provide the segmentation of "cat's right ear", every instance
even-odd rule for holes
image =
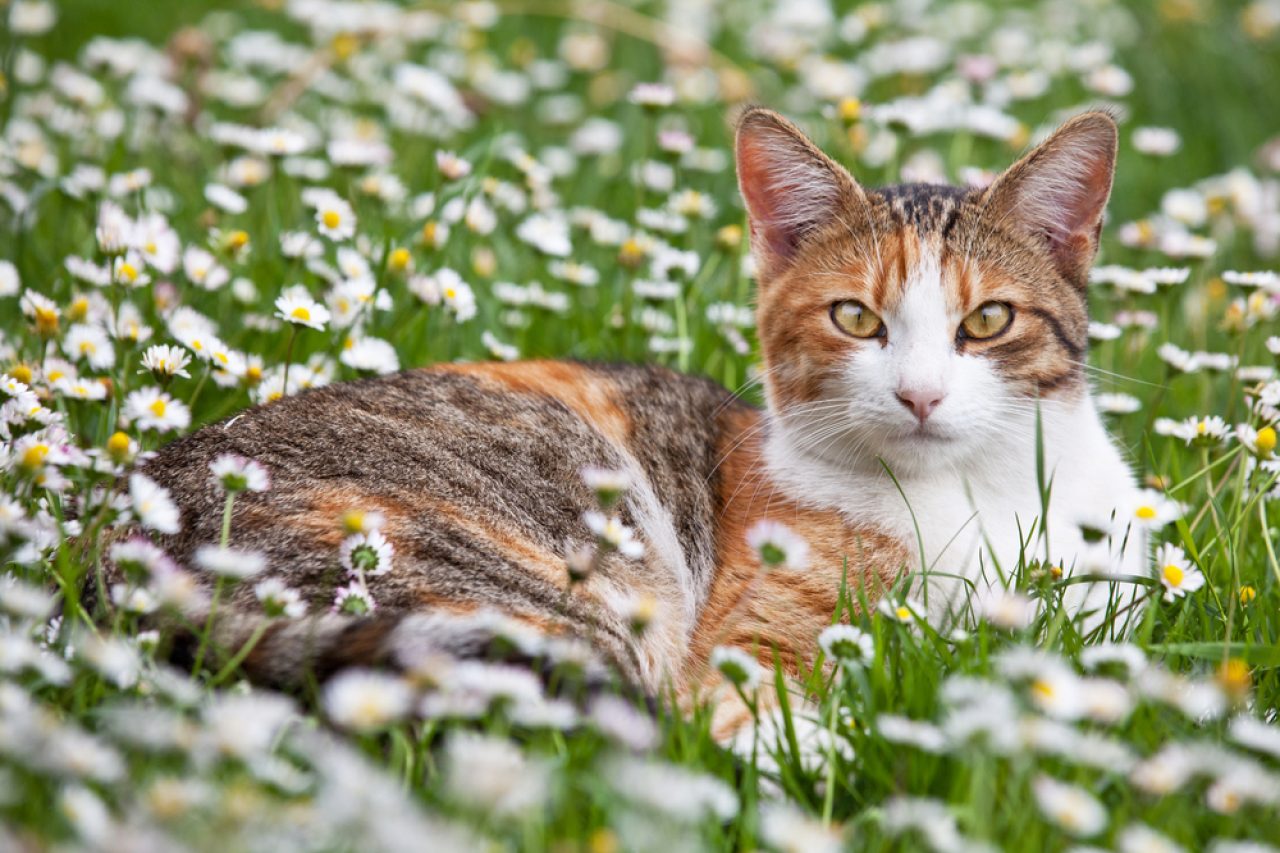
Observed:
[[[787,267],[806,238],[833,220],[845,215],[865,202],[862,190],[847,171],[824,154],[793,125],[775,112],[761,108],[750,108],[741,115],[737,123],[736,156],[739,186],[748,210],[753,251],[764,272],[773,276]]]

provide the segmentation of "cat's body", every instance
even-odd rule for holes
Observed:
[[[384,515],[382,531],[395,547],[394,571],[367,579],[379,611],[373,620],[334,616],[318,626],[281,623],[249,660],[250,669],[271,682],[289,684],[311,670],[321,676],[352,663],[414,664],[404,656],[433,643],[442,654],[460,652],[453,632],[468,616],[494,610],[549,635],[588,637],[605,660],[651,695],[696,677],[714,645],[734,643],[758,649],[765,660],[776,646],[786,658],[811,656],[814,631],[834,614],[846,555],[851,578],[875,577],[871,595],[895,581],[908,552],[871,527],[859,525],[779,488],[762,463],[768,430],[761,413],[713,383],[654,367],[527,362],[444,366],[318,389],[237,415],[170,445],[143,470],[171,491],[183,514],[183,532],[160,541],[177,561],[190,566],[196,548],[218,539],[223,495],[208,473],[209,463],[226,452],[257,460],[273,474],[270,492],[243,494],[234,506],[232,546],[264,552],[270,569],[306,594],[311,612],[327,611],[343,574],[337,562],[344,514],[353,510]],[[568,595],[567,556],[594,541],[581,517],[595,502],[579,473],[590,466],[627,472],[632,482],[618,514],[647,546],[639,560],[612,553]],[[764,578],[744,535],[752,523],[765,518],[784,520],[812,544],[811,571]],[[257,606],[248,583],[230,601],[236,612],[252,613]],[[632,631],[634,610],[653,604],[652,621],[641,632]],[[443,615],[465,618],[401,625],[402,617]],[[225,642],[241,640],[254,620],[248,618]],[[306,416],[320,408],[324,420]]]
[[[995,582],[1024,559],[1044,560],[1069,575],[1087,549],[1081,525],[1106,528],[1134,494],[1133,478],[1094,410],[1083,371],[1088,323],[1084,292],[1115,156],[1115,124],[1097,112],[1078,118],[983,191],[916,185],[866,192],[784,120],[754,109],[740,123],[737,161],[760,271],[759,324],[768,407],[757,411],[714,384],[656,368],[591,366],[559,362],[447,365],[317,390],[246,412],[167,447],[143,471],[174,492],[186,527],[164,543],[180,561],[219,536],[221,497],[207,470],[214,457],[228,452],[259,460],[275,479],[271,491],[236,501],[232,545],[265,552],[270,568],[323,611],[339,581],[340,517],[351,509],[383,513],[396,554],[394,571],[368,581],[379,608],[373,617],[328,616],[277,624],[245,663],[252,674],[282,684],[347,664],[387,662],[412,668],[415,655],[483,653],[489,644],[483,613],[497,611],[542,635],[576,637],[648,694],[673,686],[688,698],[713,682],[707,663],[715,645],[736,646],[771,664],[776,653],[790,669],[813,657],[816,637],[836,611],[842,580],[873,601],[907,572],[924,572],[931,619],[963,605],[963,591]],[[619,513],[645,546],[638,560],[610,551],[586,580],[571,585],[566,559],[593,539],[582,518],[595,502],[580,474],[588,466],[621,470],[632,479]],[[765,520],[784,523],[811,546],[805,569],[764,571],[746,531]],[[222,644],[233,647],[247,635],[255,602],[243,588],[219,627]],[[1112,529],[1127,544],[1115,565],[1136,572],[1147,558],[1141,536]],[[1073,607],[1098,608],[1110,591],[1102,584],[1068,588]],[[718,717],[718,734],[727,736],[748,716],[737,706]],[[638,601],[653,604],[653,619],[636,631]],[[1039,523],[1048,493],[1048,537]]]

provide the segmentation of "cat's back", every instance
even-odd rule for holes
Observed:
[[[381,514],[396,552],[397,568],[371,587],[380,609],[491,607],[552,618],[563,596],[566,553],[593,542],[583,517],[597,502],[580,475],[585,467],[626,471],[633,483],[618,515],[646,541],[646,556],[634,565],[611,554],[594,583],[600,598],[647,591],[660,601],[679,601],[680,624],[694,618],[714,569],[717,462],[726,425],[754,415],[752,410],[714,383],[658,367],[533,361],[445,365],[315,389],[240,413],[164,447],[142,470],[172,492],[182,515],[182,532],[163,543],[176,558],[189,564],[196,547],[218,541],[224,497],[210,475],[209,463],[230,452],[264,464],[273,480],[267,493],[243,493],[234,504],[232,545],[264,553],[269,573],[280,575],[319,608],[332,601],[344,515],[352,511]],[[238,593],[249,604],[250,590]]]

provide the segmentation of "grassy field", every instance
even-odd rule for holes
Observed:
[[[373,3],[322,0],[143,3],[0,1],[0,373],[0,849],[641,850],[1274,850],[1280,835],[1280,473],[1273,422],[1280,417],[1280,275],[1280,3],[1190,0],[1015,3],[615,2]],[[1084,630],[1056,605],[1063,581],[1030,568],[1017,573],[1007,608],[942,626],[849,602],[875,653],[820,670],[783,693],[810,695],[827,735],[820,755],[801,756],[789,727],[745,760],[715,746],[705,717],[651,716],[619,699],[582,709],[549,699],[519,674],[494,669],[478,680],[346,679],[326,693],[291,697],[251,690],[231,663],[177,671],[144,617],[184,603],[183,574],[153,558],[107,614],[83,605],[82,589],[97,582],[109,529],[135,518],[162,530],[154,501],[104,497],[138,455],[232,412],[309,386],[441,361],[547,356],[658,362],[711,377],[755,400],[751,277],[731,159],[729,116],[743,102],[765,103],[796,119],[864,183],[969,179],[1003,166],[1062,118],[1089,105],[1109,105],[1121,119],[1121,155],[1092,300],[1094,382],[1113,430],[1150,486],[1153,536],[1169,546],[1145,583],[1146,608],[1099,630]],[[1166,595],[1168,563],[1203,586]],[[302,304],[319,329],[281,322]],[[636,95],[644,83],[664,84],[655,103]],[[263,606],[297,615],[278,590]]]

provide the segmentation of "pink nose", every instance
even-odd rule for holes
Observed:
[[[897,391],[897,397],[902,404],[913,412],[922,425],[945,397],[945,393],[936,389],[912,389],[902,388]]]

